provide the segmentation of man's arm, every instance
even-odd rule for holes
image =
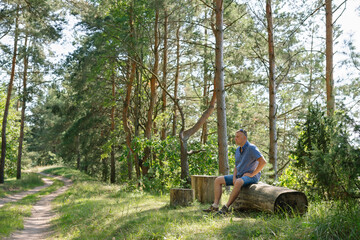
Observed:
[[[233,183],[235,186],[236,177],[237,173],[237,169],[235,165],[233,176]]]
[[[263,157],[262,155],[261,157],[256,160],[259,162],[259,163],[256,168],[252,173],[245,173],[244,176],[253,177],[257,174],[263,169],[267,162],[266,161]]]

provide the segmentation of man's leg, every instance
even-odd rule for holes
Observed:
[[[235,184],[233,188],[228,201],[226,205],[227,208],[230,207],[230,206],[235,200],[239,194],[242,186],[243,186],[244,182],[243,179],[239,178],[235,181]]]
[[[219,205],[222,193],[222,185],[232,185],[232,181],[233,177],[232,175],[228,175],[226,176],[221,176],[216,178],[214,182],[214,202],[208,209],[202,210],[205,212],[215,212],[219,210]]]
[[[218,206],[222,195],[222,185],[224,185],[226,184],[224,176],[219,176],[221,177],[217,177],[214,182],[214,205]]]

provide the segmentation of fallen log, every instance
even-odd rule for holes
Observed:
[[[308,204],[307,198],[305,194],[299,191],[294,190],[283,187],[274,186],[259,182],[259,183],[251,185],[247,187],[243,187],[240,192],[234,203],[233,202],[232,207],[235,211],[248,210],[257,210],[269,212],[274,213],[279,213],[283,212],[292,213],[305,214],[307,210]]]
[[[194,202],[194,193],[193,189],[176,188],[172,188],[171,190],[170,188],[170,206],[187,206]]]

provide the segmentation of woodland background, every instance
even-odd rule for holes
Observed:
[[[281,0],[271,1],[211,1],[207,0],[189,1],[132,0],[116,1],[107,0],[71,1],[16,0],[12,1],[1,1],[0,30],[1,101],[2,137],[0,180],[16,175],[21,178],[21,168],[37,165],[64,164],[81,170],[104,181],[124,183],[150,191],[165,192],[171,187],[188,186],[190,174],[218,175],[233,172],[235,147],[232,135],[241,127],[248,131],[249,141],[257,146],[270,163],[263,175],[263,181],[303,190],[312,198],[358,198],[360,189],[359,92],[360,55],[350,36],[343,44],[337,41],[343,30],[335,23],[346,7],[347,1],[285,1]],[[49,49],[50,44],[60,40],[70,15],[76,19],[74,49],[61,63],[53,64],[55,53]],[[333,54],[341,54],[345,56],[338,66],[346,73],[334,80]],[[333,45],[345,45],[342,53],[333,51]]]

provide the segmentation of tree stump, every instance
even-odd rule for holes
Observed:
[[[276,213],[286,212],[290,213],[295,212],[301,214],[306,214],[308,204],[306,195],[304,193],[294,190],[282,187],[278,187],[259,182],[258,184],[253,184],[247,187],[242,188],[239,195],[235,201],[232,205],[233,210],[258,210]]]
[[[214,182],[217,177],[217,176],[196,175],[192,175],[191,178],[191,186],[195,193],[195,197],[199,202],[204,203],[213,203],[214,199]]]
[[[174,188],[172,189],[170,189],[170,206],[187,206],[194,202],[194,193],[193,189]]]

